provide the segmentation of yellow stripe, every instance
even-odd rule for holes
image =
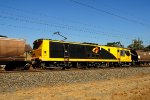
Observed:
[[[87,62],[120,62],[118,60],[110,59],[69,59],[69,61],[76,62],[84,62],[82,61]],[[46,59],[42,58],[38,58],[41,59],[43,61],[64,61],[64,58],[50,58]],[[124,62],[132,62],[129,60],[125,60],[127,61],[121,61]]]

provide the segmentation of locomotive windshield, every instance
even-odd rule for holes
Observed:
[[[33,45],[33,49],[38,49],[42,43],[42,41],[38,41],[38,40],[34,42]]]

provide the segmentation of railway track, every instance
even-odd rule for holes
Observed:
[[[50,68],[44,69],[39,68],[33,69],[34,68],[27,70],[19,70],[21,69],[17,70],[9,71],[5,71],[4,69],[0,69],[0,73],[21,73],[19,72],[25,73],[30,72],[28,73],[37,72],[46,72],[61,71],[63,72],[68,71],[75,71],[90,70],[99,70],[108,69],[106,70],[113,69],[119,69],[130,68],[145,67],[150,67],[150,65],[145,65],[143,66],[131,66],[117,67],[107,67],[95,68],[91,67],[93,68],[73,68],[62,70],[61,68],[57,68],[49,69]]]

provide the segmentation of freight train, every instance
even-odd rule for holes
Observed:
[[[68,42],[55,40],[45,39],[38,39],[33,42],[32,60],[33,64],[35,68],[41,66],[39,67],[45,68],[62,67],[63,69],[73,67],[80,67],[84,68],[91,67],[97,67],[110,66],[108,67],[115,66],[129,66],[138,64],[143,63],[148,63],[149,65],[150,59],[150,53],[148,53],[149,55],[147,58],[146,62],[143,60],[142,62],[141,58],[139,61],[139,56],[137,52],[135,50],[127,49],[128,48],[115,47],[99,45],[94,43],[86,43]]]
[[[12,70],[16,68],[17,66],[19,67],[23,66],[23,69],[29,69],[29,67],[38,68],[44,68],[42,69],[48,68],[52,69],[53,68],[60,68],[64,69],[69,68],[74,68],[72,67],[79,68],[102,67],[123,66],[128,66],[144,64],[150,64],[150,51],[137,51],[126,48],[119,47],[115,47],[99,45],[94,43],[87,43],[69,42],[56,40],[46,39],[38,39],[33,42],[33,49],[29,48],[26,44],[24,40],[20,39],[13,39],[4,37],[0,37],[0,65],[6,65],[4,70]],[[31,59],[27,59],[27,51],[30,51],[31,55]]]

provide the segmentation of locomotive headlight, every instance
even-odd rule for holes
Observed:
[[[42,62],[43,61],[46,59],[42,58]]]
[[[138,56],[138,59],[140,59],[140,56]]]

